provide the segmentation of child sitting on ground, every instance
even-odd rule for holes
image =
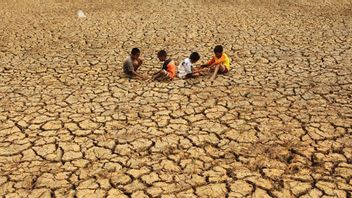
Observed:
[[[129,57],[124,61],[123,68],[124,73],[130,78],[134,78],[144,80],[145,80],[148,78],[143,75],[137,72],[137,71],[141,65],[142,65],[143,61],[140,57],[140,50],[137,48],[133,48]]]
[[[184,60],[178,67],[178,71],[177,73],[178,77],[183,79],[188,78],[194,77],[198,75],[197,73],[193,73],[193,64],[197,62],[200,58],[200,56],[197,52],[193,52],[190,56],[189,58],[184,59]]]
[[[197,70],[199,71],[197,72],[208,71],[210,70],[213,74],[210,79],[211,81],[215,80],[216,76],[218,73],[223,74],[228,73],[230,69],[230,60],[228,56],[224,53],[223,52],[223,48],[221,45],[217,45],[214,49],[214,55],[210,61],[206,64],[200,66],[204,69]]]
[[[171,58],[167,58],[167,52],[164,50],[162,50],[158,52],[157,56],[160,61],[164,62],[161,70],[153,75],[151,79],[152,81],[157,80],[161,81],[164,80],[171,80],[175,77],[176,73],[176,67],[175,63]]]

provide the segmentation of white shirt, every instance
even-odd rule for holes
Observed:
[[[178,70],[177,74],[179,78],[185,78],[187,74],[193,73],[192,72],[192,64],[189,58],[187,58],[178,66]]]

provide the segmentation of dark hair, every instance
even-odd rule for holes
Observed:
[[[194,62],[199,60],[200,58],[200,57],[199,53],[195,52],[192,52],[189,58],[193,61],[194,61]]]
[[[133,48],[131,51],[132,56],[133,55],[136,55],[140,53],[140,50],[137,48]]]
[[[221,45],[217,45],[216,47],[215,45],[214,52],[215,53],[223,53],[223,47]]]
[[[167,52],[164,50],[160,50],[157,54],[158,57],[166,57],[167,56]]]

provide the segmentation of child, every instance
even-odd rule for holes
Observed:
[[[175,63],[172,59],[168,58],[167,57],[167,52],[164,50],[162,50],[158,52],[157,56],[160,61],[164,62],[161,70],[153,75],[151,79],[153,81],[157,79],[158,80],[171,80],[175,77],[176,73],[176,67]]]
[[[140,50],[137,48],[133,48],[130,55],[125,61],[123,65],[123,70],[126,75],[130,78],[133,78],[145,80],[147,78],[141,74],[137,73],[138,68],[142,65],[143,61],[140,57]]]
[[[200,58],[200,56],[197,52],[193,52],[190,56],[189,58],[184,59],[184,61],[178,66],[178,70],[177,74],[179,78],[188,78],[196,76],[196,74],[192,72],[193,68],[192,69],[193,64],[197,62]]]
[[[217,45],[214,49],[214,55],[210,61],[206,64],[202,65],[201,67],[205,68],[208,70],[213,71],[213,74],[211,78],[209,79],[213,81],[218,73],[224,74],[229,72],[230,68],[230,60],[226,54],[224,53],[223,52],[223,48],[221,45]],[[200,71],[202,71],[201,69]]]

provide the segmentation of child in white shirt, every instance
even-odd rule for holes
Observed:
[[[193,73],[192,70],[193,64],[197,62],[200,58],[200,56],[197,52],[193,52],[190,56],[190,57],[185,59],[178,67],[177,76],[182,79],[187,78],[193,77]]]

